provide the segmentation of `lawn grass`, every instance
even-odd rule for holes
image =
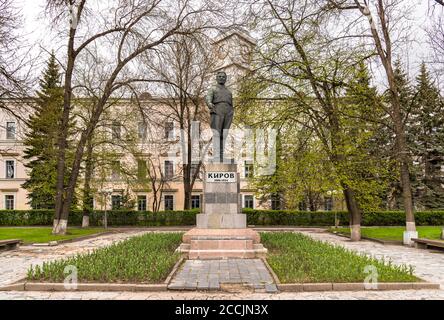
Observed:
[[[93,234],[105,232],[105,229],[99,228],[68,228],[68,231],[66,235],[51,235],[52,228],[48,227],[23,227],[19,228],[13,227],[0,227],[0,240],[13,239],[21,239],[25,244],[34,243],[46,243],[44,242],[63,240],[72,239]]]
[[[63,282],[67,275],[63,272],[67,266],[75,266],[77,269],[77,278],[79,282],[152,283],[158,283],[166,279],[166,278],[181,254],[174,252],[181,242],[182,233],[149,233],[144,235],[131,238],[121,242],[115,243],[110,246],[98,249],[90,253],[81,254],[68,258],[45,263],[41,266],[31,266],[28,271],[27,280],[33,280],[55,282]]]
[[[362,227],[361,232],[362,236],[372,238],[384,240],[397,241],[403,241],[403,233],[405,230],[405,226],[400,227]],[[443,227],[439,226],[417,226],[418,236],[421,238],[440,240],[441,231]],[[335,231],[346,234],[350,234],[350,228],[329,228],[331,232]]]
[[[421,281],[413,275],[413,269],[407,265],[398,266],[394,265],[389,261],[383,261],[379,260],[355,253],[340,246],[336,246],[323,242],[315,240],[299,233],[285,232],[266,232],[261,234],[262,243],[269,251],[267,261],[275,272],[282,283],[311,283],[334,282],[338,283],[349,282],[362,282],[370,275],[364,271],[367,266],[375,266],[378,274],[377,282],[402,282]]]

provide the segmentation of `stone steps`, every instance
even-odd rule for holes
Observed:
[[[213,249],[211,250],[189,250],[188,255],[189,259],[203,259],[201,260],[210,259],[223,259],[236,258],[251,259],[256,258],[261,255],[258,251],[253,249],[251,250],[244,250],[246,249],[236,250],[233,249],[229,250],[217,250]]]
[[[240,240],[234,239],[210,239],[206,240],[196,239],[192,239],[190,245],[190,250],[220,250],[224,251],[235,250],[253,250],[253,240],[249,239]]]
[[[191,240],[191,243],[182,243],[178,249],[179,252],[187,255],[188,259],[217,259],[240,258],[244,258],[251,259],[265,256],[268,250],[261,244],[254,244],[252,239],[248,240]]]

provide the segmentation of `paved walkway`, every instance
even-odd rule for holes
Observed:
[[[352,300],[426,300],[435,299],[444,300],[444,290],[415,290],[393,291],[383,291],[373,292],[369,291],[359,292],[300,292],[292,293],[288,292],[274,293],[261,293],[243,290],[239,292],[214,292],[191,291],[179,292],[174,291],[160,292],[54,292],[0,292],[0,300],[24,300],[22,299],[31,300],[39,299],[50,300],[151,300],[243,300],[247,299],[258,300],[287,300],[337,300],[341,299]]]
[[[193,300],[216,299],[250,299],[267,300],[294,299],[298,300],[313,299],[370,299],[374,300],[381,299],[437,299],[444,300],[444,254],[428,250],[418,249],[392,245],[384,245],[370,241],[352,242],[345,238],[327,233],[321,233],[316,230],[299,231],[316,239],[343,246],[353,250],[380,258],[391,259],[393,263],[398,264],[402,263],[414,266],[416,275],[429,281],[441,284],[441,290],[414,290],[390,291],[333,292],[270,293],[260,292],[255,292],[253,288],[240,286],[228,288],[229,292],[207,291],[193,291],[143,292],[10,292],[0,292],[0,300],[5,299],[115,299],[119,300],[136,299],[141,300],[148,299],[165,300],[180,299]],[[78,242],[63,244],[56,247],[23,247],[16,251],[0,252],[0,284],[12,283],[24,277],[30,264],[35,264],[91,250],[108,245],[116,241],[120,241],[136,235],[143,234],[149,231],[139,231],[129,230],[124,233],[111,234]]]
[[[140,235],[149,231],[133,231],[129,230],[124,232],[107,234],[93,238],[75,242],[62,244],[55,246],[40,247],[32,246],[22,246],[17,250],[0,252],[0,286],[18,281],[24,278],[30,265],[36,265],[45,262],[70,256],[81,253],[92,251],[97,248],[103,247],[111,244],[115,242],[121,241],[133,236]]]
[[[258,290],[264,290],[267,292],[277,292],[277,288],[272,277],[261,259],[229,259],[225,260],[186,260],[182,267],[174,277],[168,288],[178,290],[220,290],[222,285],[239,284]]]

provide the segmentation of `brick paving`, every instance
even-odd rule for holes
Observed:
[[[105,299],[126,300],[130,299],[143,300],[166,300],[183,299],[188,300],[223,299],[292,300],[356,299],[373,300],[387,299],[404,300],[439,299],[444,301],[444,254],[440,252],[393,245],[384,245],[370,241],[352,242],[345,238],[313,229],[314,230],[297,230],[316,239],[343,246],[352,250],[379,258],[389,259],[396,264],[411,264],[415,269],[415,274],[423,279],[441,284],[441,290],[416,290],[382,291],[334,292],[290,292],[268,293],[263,290],[259,291],[250,286],[234,287],[229,288],[229,292],[219,291],[175,291],[171,290],[166,292],[16,292],[0,292],[0,300],[9,299]],[[100,237],[62,245],[55,247],[23,247],[16,251],[0,252],[0,284],[12,283],[23,278],[29,265],[60,258],[70,255],[91,250],[134,236],[148,232],[139,230],[125,230],[125,232],[106,235]]]
[[[168,288],[174,290],[220,290],[224,284],[240,284],[258,290],[265,290],[265,292],[277,292],[277,288],[272,277],[261,259],[227,259],[225,260],[186,260],[171,282]]]
[[[241,290],[237,292],[205,291],[171,291],[164,292],[20,292],[16,291],[8,292],[0,292],[0,300],[106,300],[242,300],[246,299],[251,300],[337,300],[411,300],[444,300],[444,290],[415,290],[393,291],[362,291],[354,292],[350,291],[340,292],[290,292],[268,293]]]

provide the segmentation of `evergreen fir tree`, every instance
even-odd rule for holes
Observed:
[[[57,140],[59,129],[59,121],[63,106],[63,96],[64,92],[60,82],[61,75],[53,52],[50,57],[42,77],[39,82],[40,89],[35,93],[37,94],[35,110],[34,114],[30,118],[30,126],[24,141],[24,158],[28,161],[26,165],[29,170],[28,180],[22,185],[29,191],[29,203],[33,209],[53,209],[55,204],[57,156]]]
[[[415,166],[416,182],[416,195],[418,204],[425,209],[431,209],[444,208],[444,188],[442,188],[443,181],[440,171],[441,166],[444,162],[444,105],[438,89],[433,82],[427,69],[425,63],[422,62],[419,74],[416,79],[415,94],[415,98],[409,119],[407,128],[408,138],[412,152]]]
[[[394,70],[395,80],[398,90],[401,108],[401,113],[406,125],[406,130],[408,130],[408,119],[410,118],[412,109],[412,103],[414,99],[414,91],[412,87],[411,82],[401,62],[398,58],[394,64]],[[403,209],[402,193],[402,189],[398,176],[394,174],[397,178],[392,181],[391,186],[387,201],[387,205],[388,209]],[[380,135],[385,142],[386,152],[391,155],[395,159],[393,156],[397,154],[395,142],[395,136],[393,131],[389,127],[383,128],[381,127]],[[415,195],[416,183],[414,178],[416,174],[412,174],[411,178],[413,189],[414,203],[415,201]],[[387,93],[386,103],[391,103]],[[394,172],[398,172],[397,166],[393,167]],[[386,117],[390,117],[387,114]]]

